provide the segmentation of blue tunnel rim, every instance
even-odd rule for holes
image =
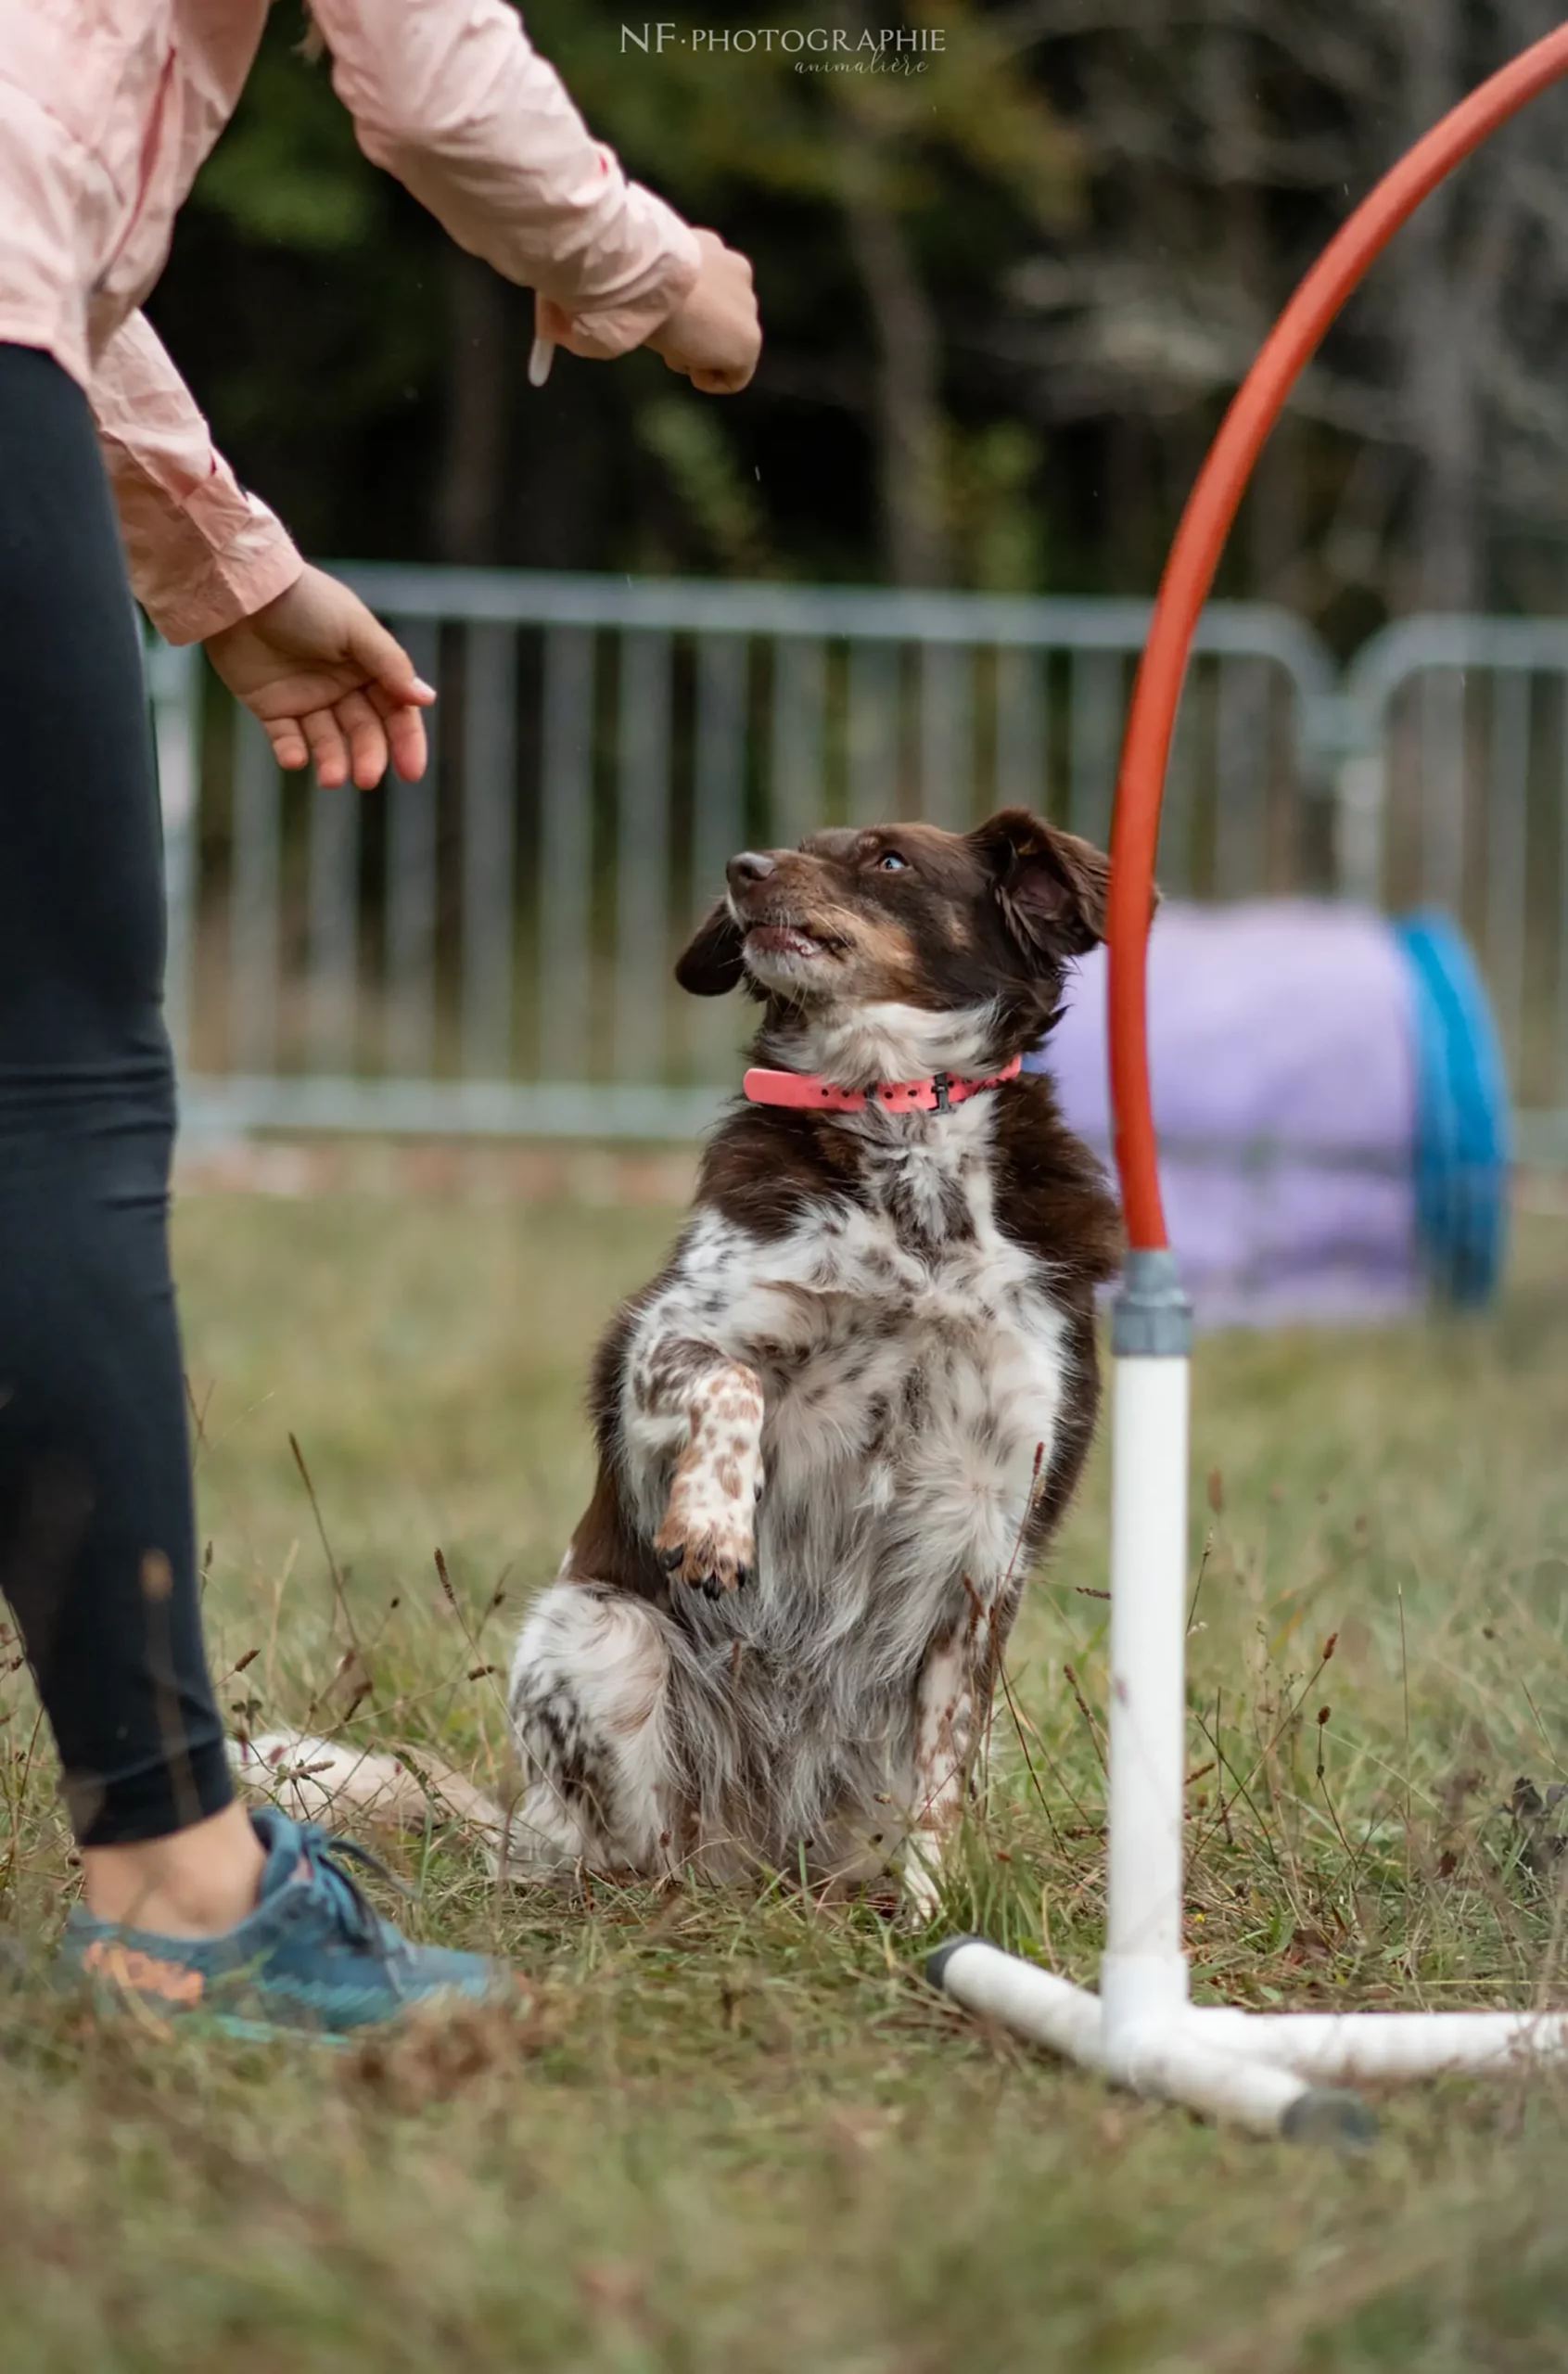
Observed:
[[[1429,1283],[1439,1299],[1459,1309],[1481,1307],[1497,1294],[1506,1256],[1510,1180],[1512,1162],[1512,1117],[1507,1066],[1489,994],[1465,937],[1451,915],[1421,909],[1393,925],[1409,973],[1417,1097],[1414,1168],[1420,1250]]]

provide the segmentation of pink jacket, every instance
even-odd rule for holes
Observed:
[[[284,591],[304,564],[267,506],[244,491],[213,447],[204,420],[139,307],[162,269],[176,211],[236,104],[259,42],[269,0],[0,0],[0,340],[46,349],[88,390],[114,486],[134,586],[154,622],[174,643],[204,638]],[[507,0],[312,0],[312,12],[332,54],[332,79],[367,157],[397,176],[461,245],[517,283],[544,290],[616,352],[641,343],[694,284],[700,261],[694,234],[665,204],[622,174],[612,151],[593,141],[554,70],[535,54]]]

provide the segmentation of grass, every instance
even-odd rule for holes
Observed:
[[[1568,2090],[1552,2079],[1397,2096],[1371,2153],[1347,2162],[1254,2143],[1118,2097],[958,2016],[919,1982],[919,1946],[863,1909],[598,1888],[588,1904],[495,1893],[462,1838],[436,1836],[401,1857],[424,1933],[506,1951],[530,1980],[523,2010],[335,2057],[90,2022],[23,1977],[0,1995],[0,2278],[6,2374],[97,2368],[343,2374],[555,2368],[1011,2374],[1015,2369],[1522,2369],[1563,2365]],[[1197,1371],[1190,1927],[1199,1993],[1260,2004],[1568,2003],[1551,1872],[1504,1809],[1517,1778],[1562,1779],[1568,1712],[1568,1229],[1555,1222],[1525,1239],[1507,1308],[1483,1326],[1205,1346]],[[213,1657],[237,1720],[333,1724],[369,1674],[353,1736],[429,1744],[488,1780],[504,1754],[500,1680],[518,1606],[557,1558],[590,1473],[579,1398],[589,1344],[616,1295],[648,1272],[673,1216],[339,1198],[306,1203],[198,1197],[177,1213]],[[1092,1977],[1102,1921],[1104,1476],[1100,1463],[1019,1628],[1012,1666],[1023,1731],[999,1715],[989,1788],[946,1912],[1081,1978]],[[70,1895],[70,1855],[23,1673],[0,1693],[0,1835],[7,1934],[47,1940]],[[343,1581],[340,1606],[288,1436],[300,1443]]]

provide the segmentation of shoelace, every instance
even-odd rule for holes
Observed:
[[[342,1867],[345,1857],[376,1873],[406,1899],[412,1900],[412,1892],[373,1852],[351,1839],[331,1835],[318,1823],[299,1824],[300,1851],[313,1882],[321,1887],[349,1936],[385,1961],[390,1959],[397,1934],[376,1913],[353,1873]]]

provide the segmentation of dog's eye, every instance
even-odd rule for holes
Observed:
[[[877,862],[877,870],[887,872],[908,870],[908,862],[902,856],[891,850],[883,853]]]

